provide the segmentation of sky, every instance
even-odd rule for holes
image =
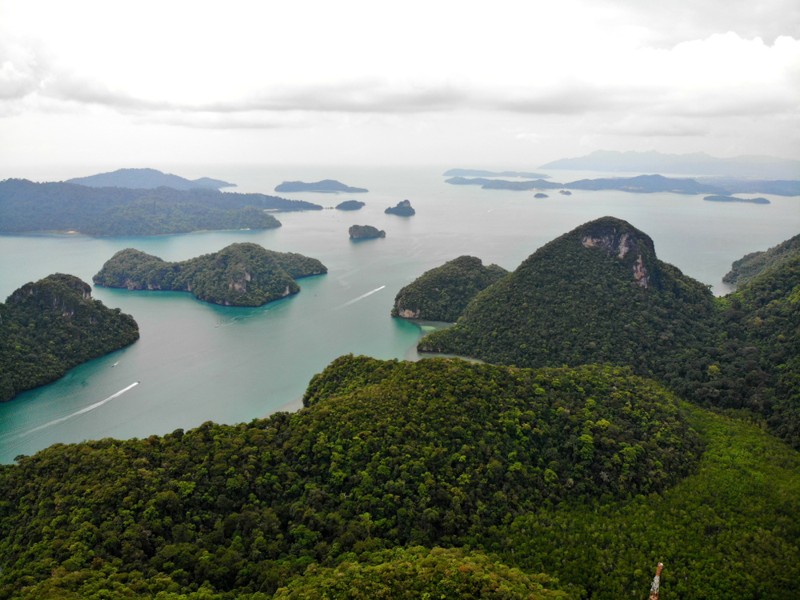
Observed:
[[[118,168],[184,164],[357,165],[434,165],[486,168],[530,168],[558,158],[584,155],[597,149],[708,153],[715,156],[766,155],[800,159],[800,3],[795,0],[531,0],[370,2],[366,1],[130,0],[0,0],[0,177],[43,175],[55,168],[82,170],[96,165]]]

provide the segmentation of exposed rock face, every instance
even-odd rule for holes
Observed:
[[[592,227],[581,236],[581,243],[586,248],[594,248],[605,250],[607,254],[631,266],[632,276],[636,284],[646,289],[650,283],[650,271],[647,265],[655,258],[655,250],[651,238],[622,221],[610,217],[606,217],[592,223]]]

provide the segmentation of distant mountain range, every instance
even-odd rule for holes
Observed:
[[[127,168],[109,172],[83,177],[70,179],[66,182],[91,187],[115,187],[135,189],[155,189],[161,187],[167,187],[179,190],[204,189],[218,189],[228,187],[235,187],[236,184],[206,177],[191,180],[172,174],[167,174],[152,168]]]
[[[710,176],[733,176],[745,178],[800,179],[800,161],[767,156],[741,156],[725,158],[716,157],[703,153],[681,154],[666,154],[658,152],[624,152],[599,150],[585,156],[561,159],[541,165],[541,169],[555,169],[597,171],[682,174]]]
[[[327,179],[315,182],[291,181],[286,181],[273,188],[277,192],[287,193],[294,192],[345,193],[367,193],[368,189],[349,186],[336,180]]]

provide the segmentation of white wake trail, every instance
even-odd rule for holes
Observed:
[[[137,381],[117,392],[105,399],[85,407],[64,417],[50,421],[18,435],[19,438],[25,437],[36,432],[66,421],[72,418],[89,412],[99,407],[120,396],[141,383]]]
[[[379,287],[353,299],[335,308],[340,309],[346,307],[366,298],[371,295],[376,293],[380,291],[386,287],[386,284]]]

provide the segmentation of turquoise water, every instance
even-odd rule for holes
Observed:
[[[319,259],[330,269],[327,275],[301,280],[300,294],[260,308],[223,308],[199,302],[187,294],[94,289],[93,296],[134,316],[140,325],[141,339],[131,347],[78,367],[53,384],[23,394],[0,406],[0,463],[56,443],[108,437],[140,437],[194,427],[207,420],[233,424],[297,406],[309,379],[336,357],[349,352],[383,358],[416,358],[414,347],[422,331],[417,325],[389,317],[395,293],[423,272],[465,253],[512,269],[542,244],[593,218],[610,214],[627,220],[653,237],[659,257],[724,294],[721,278],[733,261],[746,253],[771,246],[800,232],[800,198],[771,197],[772,205],[705,203],[700,196],[611,192],[577,192],[535,200],[532,193],[446,185],[439,169],[276,168],[250,167],[171,169],[185,177],[210,176],[237,182],[241,191],[269,192],[282,180],[335,178],[347,184],[369,188],[369,193],[356,195],[288,194],[330,207],[350,197],[366,201],[367,207],[354,213],[331,210],[277,215],[284,227],[264,232],[213,232],[146,238],[95,239],[71,235],[0,236],[0,297],[4,298],[23,284],[56,272],[73,273],[87,282],[116,250],[131,246],[169,260],[181,260],[220,249],[233,242],[250,241],[278,251],[299,252]],[[368,224],[386,230],[387,238],[354,243],[348,239],[347,229],[354,224]],[[418,212],[408,219],[383,214],[384,209],[407,197]],[[577,179],[579,174],[552,173],[557,181]]]

